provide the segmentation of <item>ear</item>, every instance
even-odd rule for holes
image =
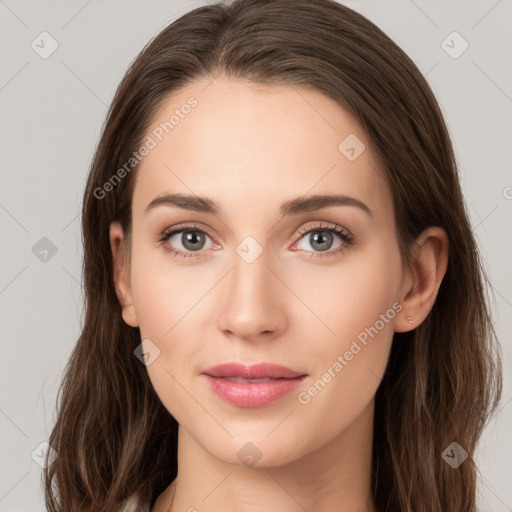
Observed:
[[[429,227],[420,234],[412,248],[411,267],[405,275],[400,292],[401,302],[404,312],[396,318],[394,326],[395,332],[404,332],[412,330],[424,321],[434,304],[440,286],[448,265],[448,237],[444,229],[437,227]]]
[[[127,248],[122,244],[126,244],[126,241],[121,224],[118,222],[112,222],[110,225],[110,242],[113,258],[114,278],[116,293],[122,309],[122,315],[124,322],[133,327],[138,327],[138,320],[134,306],[130,281],[130,262],[128,257],[124,253]]]

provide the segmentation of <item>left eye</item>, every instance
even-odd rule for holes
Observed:
[[[307,241],[313,248],[313,257],[327,257],[336,255],[352,244],[353,240],[353,236],[346,230],[336,225],[328,224],[330,225],[307,225],[300,233],[302,238],[295,245],[308,235]],[[337,237],[339,239],[339,243],[336,247],[332,248],[333,239]]]
[[[333,229],[316,229],[308,232],[301,236],[301,240],[306,239],[312,249],[307,248],[304,250],[312,250],[316,252],[322,252],[326,251],[330,249],[336,249],[343,244],[342,234],[338,233]],[[333,241],[337,236],[339,240],[338,246],[332,247]],[[306,235],[310,235],[307,238]]]

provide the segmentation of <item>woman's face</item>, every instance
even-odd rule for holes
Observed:
[[[374,396],[385,371],[396,321],[405,314],[399,303],[405,276],[398,249],[391,194],[363,130],[339,104],[315,90],[283,86],[262,86],[220,77],[211,82],[193,82],[168,99],[152,122],[136,179],[132,204],[131,263],[122,290],[128,307],[122,315],[128,324],[139,327],[150,378],[159,399],[198,446],[218,459],[237,466],[255,460],[259,466],[275,466],[291,462],[344,436],[354,425],[371,423]],[[228,362],[247,366],[269,363],[286,367],[302,377],[281,379],[264,367],[261,374],[244,374],[232,369],[222,377],[214,377],[211,368]],[[176,194],[191,197],[179,206],[160,198]],[[338,202],[310,202],[310,197],[344,195]],[[242,376],[267,376],[267,382],[250,382]],[[190,230],[175,233],[162,242],[165,233],[174,228]],[[177,258],[170,249],[184,253]]]

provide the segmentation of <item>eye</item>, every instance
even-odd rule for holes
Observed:
[[[173,254],[177,258],[181,259],[201,257],[200,251],[203,251],[206,239],[211,239],[213,246],[213,250],[220,248],[220,246],[212,241],[207,228],[192,223],[192,224],[183,224],[170,228],[163,232],[158,242],[163,246],[165,250]],[[309,224],[299,231],[301,239],[308,235],[307,241],[312,249],[305,248],[306,252],[310,252],[312,257],[328,257],[336,255],[351,245],[355,238],[345,229],[334,224]],[[338,244],[334,250],[329,250],[336,238],[338,238]],[[296,250],[295,248],[300,240],[293,245],[291,250]],[[178,245],[177,249],[174,247]]]
[[[193,253],[203,250],[206,238],[211,239],[206,230],[200,228],[195,224],[189,224],[176,226],[165,231],[158,242],[168,251],[172,253],[175,257],[183,259],[188,258],[196,258],[200,256]],[[220,248],[219,244],[215,244],[215,248]],[[178,249],[174,249],[175,245],[178,245]],[[180,243],[182,248],[179,247]]]
[[[324,224],[318,225],[309,224],[298,233],[302,235],[301,239],[308,235],[306,239],[307,243],[311,246],[313,252],[312,257],[327,257],[334,256],[344,250],[353,243],[354,237],[345,229],[334,224]],[[337,237],[339,242],[335,247],[335,250],[331,250],[333,243]],[[307,247],[305,251],[311,251]]]

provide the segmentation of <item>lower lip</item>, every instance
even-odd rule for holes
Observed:
[[[234,405],[242,407],[263,407],[286,395],[297,388],[305,377],[303,376],[291,379],[277,379],[264,382],[235,382],[222,378],[218,378],[203,374],[206,378],[212,390],[225,400]]]

